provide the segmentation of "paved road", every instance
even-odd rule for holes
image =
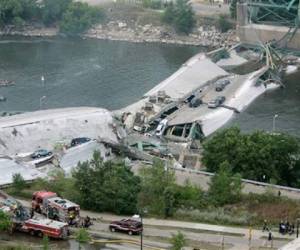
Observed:
[[[150,245],[158,247],[166,247],[165,243],[153,240],[155,239],[163,239],[167,242],[169,238],[179,230],[186,236],[186,238],[199,245],[206,243],[212,245],[218,245],[222,244],[224,234],[224,241],[228,248],[229,249],[249,249],[249,228],[235,227],[215,225],[200,223],[150,218],[144,218],[143,222],[145,226],[145,230],[144,233],[146,241]],[[90,231],[92,233],[105,238],[112,238],[131,239],[138,240],[139,236],[128,236],[125,234],[109,232],[108,228],[109,222],[121,219],[125,217],[106,213],[99,213],[81,210],[81,216],[85,217],[87,215],[93,219],[94,225],[91,226]],[[252,230],[252,235],[251,246],[256,247],[265,246],[267,243],[266,238],[268,233],[258,230]],[[280,247],[287,243],[287,240],[292,240],[295,236],[283,236],[276,232],[273,232],[273,236],[277,239],[273,243],[274,247]],[[30,207],[30,202],[24,200],[20,200],[23,205],[27,207]]]
[[[218,3],[212,4],[207,3],[198,1],[191,1],[193,7],[195,11],[198,15],[205,16],[212,16],[222,14],[229,14],[229,5],[223,4],[219,5]],[[76,0],[79,1],[86,2],[91,5],[96,5],[94,6],[106,4],[114,1],[112,0]]]

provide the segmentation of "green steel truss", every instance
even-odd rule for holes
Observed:
[[[292,27],[298,27],[300,19],[300,0],[248,0],[249,17],[252,23],[268,24],[277,25],[282,25]]]

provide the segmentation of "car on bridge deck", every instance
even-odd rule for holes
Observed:
[[[225,96],[219,96],[217,97],[213,100],[209,102],[208,103],[208,108],[216,108],[223,104],[224,103],[226,99]]]
[[[31,154],[31,158],[34,159],[44,157],[51,156],[53,153],[52,152],[45,149],[39,149],[37,150]]]

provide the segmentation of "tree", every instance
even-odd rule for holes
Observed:
[[[13,175],[13,181],[12,186],[15,194],[17,194],[21,193],[26,186],[26,183],[23,177],[20,173],[17,173]]]
[[[172,234],[172,239],[171,237],[170,242],[172,245],[171,250],[181,250],[186,244],[186,240],[184,235],[179,231],[178,230],[177,234]]]
[[[46,25],[50,25],[61,20],[63,15],[66,11],[71,3],[72,3],[72,0],[43,0],[42,3],[42,17],[43,21]]]
[[[240,197],[242,186],[241,178],[239,174],[233,175],[231,174],[230,169],[228,162],[224,162],[220,167],[219,171],[211,178],[211,182],[209,184],[209,189],[208,191],[209,197],[211,201],[214,205],[221,206],[237,201]]]
[[[202,160],[208,171],[217,172],[223,162],[228,162],[231,170],[234,173],[240,173],[244,178],[262,181],[270,181],[270,179],[274,179],[278,184],[296,186],[300,184],[298,180],[300,176],[299,162],[300,146],[296,138],[285,134],[272,134],[261,131],[256,131],[250,134],[242,134],[239,128],[233,127],[219,132],[212,138],[204,143],[203,148],[204,148]]]
[[[142,180],[142,184],[141,191],[139,195],[139,207],[143,208],[147,207],[150,213],[159,215],[163,215],[167,217],[171,215],[173,211],[175,200],[175,186],[176,188],[175,179],[175,175],[174,170],[167,168],[164,162],[159,160],[155,160],[152,167],[145,167],[140,170],[140,175]]]
[[[134,175],[128,166],[126,166],[124,162],[103,162],[101,158],[100,153],[96,150],[92,160],[83,163],[79,163],[77,167],[72,174],[75,180],[75,186],[77,187],[79,194],[79,202],[82,207],[102,212],[105,211],[114,212],[118,214],[129,214],[137,212],[137,197],[140,190],[140,178]]]
[[[11,223],[10,217],[7,214],[1,210],[0,211],[0,231],[8,231],[11,227],[12,224]]]
[[[38,9],[37,0],[1,0],[0,3],[0,25],[13,24],[23,24],[24,20],[29,20],[37,15],[38,11]]]
[[[92,25],[104,20],[104,13],[100,8],[89,6],[88,4],[79,2],[74,2],[76,3],[71,3],[66,11],[63,15],[62,22],[61,20],[60,27],[60,31],[66,34],[71,35],[81,34],[82,33],[92,26]]]
[[[173,25],[177,32],[182,33],[189,34],[192,30],[194,27],[196,23],[195,14],[190,3],[186,0],[176,0],[176,1],[175,5],[172,4],[168,5],[163,14],[162,19],[165,22]]]
[[[230,12],[231,18],[236,19],[237,13],[237,4],[238,0],[232,0],[230,3]]]

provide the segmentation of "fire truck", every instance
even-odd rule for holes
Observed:
[[[48,219],[44,218],[46,219],[30,219],[26,220],[18,230],[21,231],[30,233],[32,235],[36,235],[42,238],[45,234],[49,237],[59,239],[66,239],[68,236],[69,232],[68,228],[68,224],[66,223],[61,222]]]
[[[45,215],[51,219],[56,220],[70,224],[76,224],[80,219],[80,206],[68,200],[58,197],[56,193],[47,191],[38,191],[33,194],[32,201],[32,209],[37,212]]]
[[[11,226],[10,230],[12,234],[13,231],[19,231],[29,233],[32,235],[36,235],[42,237],[46,235],[52,238],[62,239],[66,239],[69,233],[68,224],[61,222],[48,219],[44,218],[30,218],[30,215],[28,209],[24,207],[21,203],[12,197],[8,195],[2,191],[0,191],[0,210],[9,215],[11,222]]]

